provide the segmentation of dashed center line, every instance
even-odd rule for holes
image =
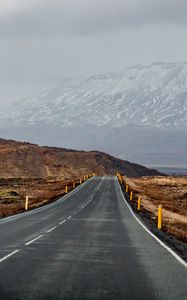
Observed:
[[[0,263],[6,260],[7,259],[20,251],[19,249],[18,249],[14,251],[0,259]]]
[[[25,244],[26,246],[31,244],[42,237],[44,236],[42,235],[39,236],[30,241]]]
[[[67,221],[67,219],[64,220],[58,223],[60,225],[61,225]]]
[[[46,232],[49,233],[53,231],[57,226],[55,226],[53,227]]]
[[[53,230],[57,228],[58,225],[61,225],[71,218],[74,214],[75,215],[84,209],[92,200],[94,196],[97,192],[101,186],[103,179],[95,192],[92,196],[90,196],[89,200],[78,210],[72,213],[73,214],[69,216],[64,220],[62,220],[62,221],[58,223],[59,224],[51,228],[47,231],[45,232],[49,233],[53,231]],[[18,249],[14,251],[0,259],[0,263],[6,260],[7,259],[20,251],[20,249]],[[27,246],[33,243],[39,239],[43,237],[43,234],[40,235],[35,238],[31,240],[24,244]]]

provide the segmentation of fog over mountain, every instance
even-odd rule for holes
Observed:
[[[161,166],[187,166],[187,63],[156,63],[147,66],[139,65],[127,68],[118,73],[102,74],[90,77],[85,80],[71,79],[65,80],[62,84],[51,90],[47,90],[37,95],[18,101],[0,112],[0,133],[1,137],[34,142],[44,145],[53,145],[81,149],[96,149],[108,152],[119,157],[142,163],[146,165]]]

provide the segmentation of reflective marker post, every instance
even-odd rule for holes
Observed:
[[[66,184],[66,195],[68,192],[68,186]]]
[[[126,184],[126,194],[128,191],[128,184]]]
[[[142,198],[138,197],[138,209],[137,207],[138,211],[140,211],[141,203],[141,199]]]
[[[158,229],[161,229],[162,227],[162,205],[159,205],[158,210],[158,224],[157,225]]]
[[[28,210],[28,201],[29,197],[27,196],[26,195],[25,204],[25,210]]]

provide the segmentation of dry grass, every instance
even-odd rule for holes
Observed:
[[[25,179],[0,179],[0,217],[3,217],[15,214],[24,210],[25,202],[25,198],[27,194],[29,197],[29,209],[38,207],[44,204],[52,201],[65,194],[65,187],[67,183],[72,188],[72,182],[58,179],[29,179],[31,180]]]
[[[152,212],[156,217],[157,215],[158,204],[162,204],[163,208],[163,221],[164,229],[178,238],[184,241],[187,241],[187,176],[173,177],[174,176],[163,177],[157,176],[159,177],[143,177],[138,179],[136,178],[124,178],[125,182],[129,184],[130,188],[134,193],[134,200],[140,195],[142,199],[141,203],[144,208]]]

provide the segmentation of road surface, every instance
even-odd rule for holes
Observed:
[[[154,300],[158,299],[169,300],[187,300],[187,269],[163,247],[139,224],[130,211],[122,196],[116,177],[95,177],[83,184],[71,193],[52,204],[39,209],[0,220],[0,299],[4,300],[9,299],[73,299],[80,300],[93,299],[120,300],[135,299]]]

